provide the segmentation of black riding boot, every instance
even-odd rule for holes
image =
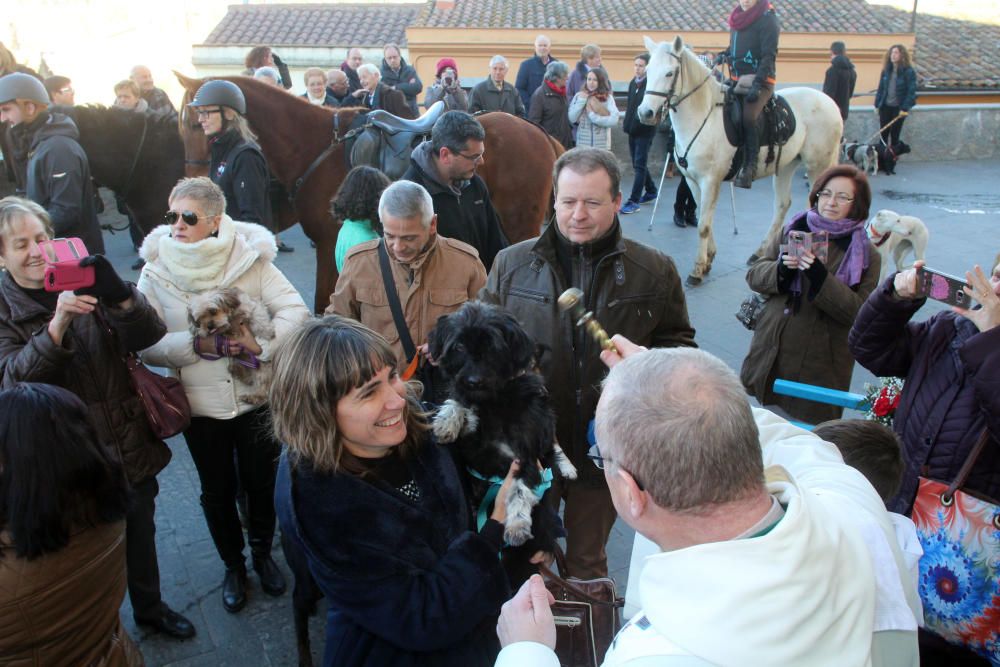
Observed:
[[[736,175],[733,181],[734,186],[739,188],[750,189],[755,175],[755,171],[759,155],[759,142],[755,128],[745,132],[743,164]]]
[[[253,568],[256,572],[260,580],[261,586],[265,593],[274,596],[281,596],[286,591],[286,582],[280,570],[271,555],[271,550],[275,524],[275,516],[272,507],[262,508],[255,505],[251,496],[249,508],[249,521],[248,540],[251,552]]]

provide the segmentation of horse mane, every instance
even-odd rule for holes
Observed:
[[[103,150],[118,156],[122,155],[133,156],[142,135],[144,123],[146,127],[145,148],[159,155],[182,152],[175,122],[175,113],[169,110],[147,110],[141,113],[130,110],[96,104],[89,104],[72,107],[54,107],[58,111],[64,113],[74,121],[81,135],[89,145],[101,146]]]

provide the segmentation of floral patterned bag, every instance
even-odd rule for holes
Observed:
[[[965,648],[989,659],[993,665],[1000,665],[1000,503],[961,489],[978,456],[990,439],[989,432],[985,430],[972,450],[956,478],[950,485],[921,477],[911,517],[915,525],[924,554],[919,565],[919,593],[923,602],[926,628],[954,644]]]

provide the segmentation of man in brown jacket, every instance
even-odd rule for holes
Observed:
[[[362,243],[349,251],[326,313],[351,317],[384,336],[396,352],[400,371],[407,368],[412,360],[405,351],[393,318],[380,265],[380,248],[385,247],[394,284],[409,335],[416,347],[423,347],[438,318],[456,310],[466,301],[474,298],[485,283],[486,272],[475,248],[463,242],[437,235],[437,220],[430,195],[421,185],[408,181],[398,181],[389,186],[381,196],[378,210],[384,231],[383,238]]]
[[[604,475],[587,457],[588,437],[606,368],[599,358],[600,346],[567,315],[560,314],[555,302],[565,289],[575,286],[584,292],[584,305],[611,334],[621,334],[640,345],[651,347],[696,346],[680,280],[672,259],[654,249],[623,237],[616,213],[621,203],[620,170],[615,156],[605,149],[577,148],[563,154],[555,164],[556,224],[548,226],[539,238],[527,240],[499,252],[479,299],[504,306],[549,353],[541,360],[557,417],[557,440],[579,471],[578,480],[554,484],[548,500],[565,500],[564,523],[567,533],[568,575],[586,579],[607,575],[606,543],[616,515]]]

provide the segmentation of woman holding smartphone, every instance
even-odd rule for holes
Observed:
[[[154,512],[158,487],[156,475],[170,461],[170,449],[152,433],[121,356],[124,351],[137,351],[156,343],[167,330],[158,315],[134,285],[123,282],[103,255],[90,256],[83,262],[95,268],[94,286],[75,292],[47,292],[43,287],[46,265],[40,244],[52,238],[52,228],[47,212],[33,201],[8,196],[0,201],[0,265],[5,270],[0,281],[0,388],[7,389],[23,381],[55,384],[71,391],[85,403],[95,423],[100,440],[116,449],[132,488],[132,499],[126,519],[128,590],[136,622],[156,629],[174,638],[188,638],[196,633],[191,622],[162,603],[155,540]],[[115,333],[115,341],[97,317],[98,312]]]
[[[793,217],[778,236],[770,241],[762,255],[748,270],[746,279],[750,289],[767,297],[740,373],[744,387],[764,405],[777,405],[794,419],[814,424],[841,417],[842,408],[773,393],[774,379],[779,378],[843,390],[849,389],[853,370],[853,360],[847,346],[847,334],[861,305],[876,285],[880,274],[881,258],[869,240],[865,227],[871,199],[871,191],[865,174],[852,166],[842,165],[828,169],[818,177],[809,195],[810,209]],[[818,256],[811,246],[798,251],[791,239],[804,233],[826,233],[826,260]]]

